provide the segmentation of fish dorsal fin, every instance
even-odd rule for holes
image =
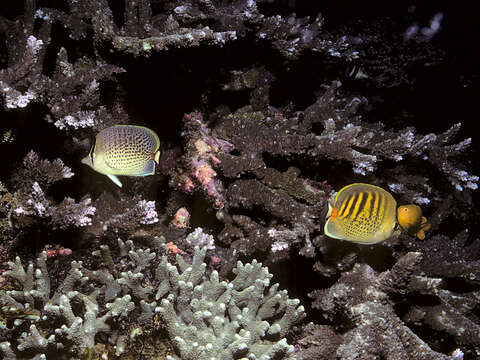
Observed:
[[[151,159],[147,161],[145,166],[143,170],[137,175],[140,176],[144,176],[153,175],[155,172],[155,160]]]
[[[109,174],[106,174],[106,176],[108,176],[117,186],[122,187],[122,183],[120,181],[117,176]]]

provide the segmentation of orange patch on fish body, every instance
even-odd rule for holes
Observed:
[[[338,216],[338,209],[334,207],[332,207],[332,211],[330,215],[330,219],[333,221],[335,221],[337,216]]]

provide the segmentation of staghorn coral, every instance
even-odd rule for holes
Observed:
[[[76,358],[92,350],[97,342],[96,335],[103,332],[111,334],[116,343],[114,350],[117,356],[126,351],[126,342],[125,323],[145,329],[153,327],[155,316],[159,316],[180,359],[209,358],[214,355],[228,360],[237,356],[248,356],[252,358],[288,358],[294,349],[284,338],[305,315],[303,308],[296,299],[289,299],[286,290],[278,291],[279,284],[270,285],[271,273],[257,261],[246,264],[239,262],[234,270],[236,277],[229,282],[221,281],[216,270],[207,276],[204,260],[207,249],[196,247],[191,262],[177,254],[175,266],[170,263],[167,256],[158,254],[167,252],[163,239],[155,238],[150,240],[155,249],[135,247],[132,241],[123,242],[119,238],[117,251],[120,256],[114,259],[112,251],[107,245],[92,254],[99,260],[100,268],[91,270],[81,262],[73,261],[65,278],[53,289],[47,263],[47,253],[42,251],[35,264],[24,267],[18,257],[8,264],[10,269],[3,274],[14,284],[15,290],[0,290],[1,318],[10,319],[3,324],[6,329],[5,341],[0,344],[0,351],[6,359],[25,354],[37,354],[36,359],[67,354]],[[200,229],[190,235],[193,241],[198,243],[202,234]],[[23,335],[15,340],[15,334],[23,330]]]

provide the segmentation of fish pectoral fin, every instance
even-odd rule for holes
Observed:
[[[420,230],[416,235],[418,239],[423,240],[425,239],[425,234],[424,230]]]
[[[137,175],[140,176],[144,176],[153,175],[155,172],[155,160],[151,159],[149,160],[148,160],[144,169]]]
[[[118,186],[121,187],[122,187],[122,183],[120,181],[117,176],[109,174],[106,174],[107,177]]]
[[[422,230],[427,231],[431,228],[431,224],[429,223],[428,222],[426,218],[422,216],[421,227]]]

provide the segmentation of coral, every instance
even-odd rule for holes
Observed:
[[[92,204],[91,198],[86,196],[79,202],[75,202],[74,198],[66,197],[60,203],[56,203],[47,196],[45,192],[53,183],[66,178],[70,178],[74,175],[70,168],[64,165],[61,159],[57,159],[52,162],[48,160],[42,160],[35,152],[31,151],[24,158],[22,165],[17,171],[13,178],[19,187],[12,197],[11,201],[13,220],[16,227],[21,227],[32,222],[40,222],[44,219],[48,219],[49,225],[55,229],[65,229],[71,226],[78,227],[84,227],[92,224],[92,217],[95,213],[96,209]]]
[[[324,2],[256,0],[151,0],[119,1],[68,0],[49,2],[27,1],[0,9],[0,98],[2,114],[1,146],[7,156],[0,184],[0,351],[2,358],[149,358],[218,356],[298,358],[418,358],[478,358],[479,295],[478,184],[474,122],[477,60],[461,47],[476,41],[451,29],[456,8],[430,12],[423,4],[378,6]],[[336,190],[356,181],[376,184],[392,192],[399,204],[418,203],[433,226],[423,243],[405,234],[373,247],[359,247],[321,235],[328,201]],[[79,166],[96,132],[115,124],[137,124],[155,129],[162,140],[162,158],[155,176],[126,180],[126,186],[119,190]],[[281,274],[282,284],[302,299],[315,288],[317,297],[301,340],[290,331],[302,315],[301,307],[270,283],[270,274],[254,258]],[[469,6],[462,3],[462,30],[471,26],[464,23]],[[215,331],[225,332],[224,342],[233,346],[223,346]],[[165,235],[164,245],[154,237],[154,233]],[[447,42],[456,44],[449,49],[442,49]],[[36,263],[29,263],[43,249]]]
[[[42,186],[47,188],[52,184],[63,179],[73,177],[74,174],[70,168],[64,164],[62,160],[58,158],[52,161],[41,159],[39,155],[32,150],[24,157],[21,168],[16,171],[14,181],[20,182],[35,181]]]
[[[336,333],[330,326],[322,325],[317,325],[313,323],[310,323],[305,326],[304,330],[305,336],[297,342],[297,350],[294,357],[299,360],[307,360],[311,359],[324,360],[334,360],[338,358],[335,353],[337,348],[342,342],[342,335]]]
[[[204,259],[207,247],[200,248],[196,245],[192,261],[176,254],[176,266],[169,263],[167,255],[158,257],[157,252],[166,254],[167,250],[163,239],[155,238],[150,241],[156,250],[135,247],[132,241],[123,242],[119,238],[117,251],[120,257],[114,261],[112,251],[108,246],[102,246],[100,250],[93,253],[103,266],[95,270],[89,269],[81,262],[73,261],[65,278],[53,289],[47,263],[47,253],[42,251],[35,264],[22,265],[20,258],[8,263],[10,270],[4,272],[16,289],[12,290],[0,290],[1,313],[3,317],[15,320],[6,322],[6,340],[0,344],[0,352],[7,358],[28,353],[43,358],[67,353],[74,358],[92,350],[97,342],[96,335],[100,333],[114,334],[117,356],[125,351],[125,335],[122,331],[124,322],[147,329],[153,327],[155,315],[159,317],[175,348],[179,359],[190,359],[217,356],[228,359],[238,356],[288,358],[294,349],[285,338],[296,324],[304,318],[305,312],[297,299],[289,299],[286,290],[278,290],[279,284],[270,285],[271,275],[266,267],[255,261],[245,264],[239,262],[234,270],[235,277],[229,282],[221,281],[216,270],[208,276]],[[204,236],[201,228],[190,234],[190,241],[199,244]],[[16,340],[14,334],[18,331],[23,331],[23,335]]]
[[[142,199],[138,196],[131,198],[128,197],[117,200],[112,199],[106,194],[102,194],[102,196],[95,201],[97,205],[105,210],[94,218],[93,228],[99,228],[99,233],[104,233],[110,230],[115,232],[124,231],[122,232],[134,231],[143,225],[151,225],[159,222],[158,214],[155,207],[155,201],[149,201]]]
[[[212,235],[206,234],[204,233],[202,228],[197,228],[185,238],[185,242],[189,245],[189,247],[193,248],[197,246],[201,248],[205,247],[207,250],[211,250],[215,249],[215,247],[214,240]]]
[[[95,110],[88,110],[94,106],[98,106],[99,94],[99,84],[104,80],[111,79],[113,74],[124,72],[121,68],[108,64],[100,59],[96,61],[86,58],[79,58],[75,64],[71,64],[68,60],[67,50],[62,46],[56,56],[57,60],[55,69],[51,78],[41,72],[45,63],[46,49],[52,41],[51,29],[54,22],[61,21],[72,30],[74,38],[79,39],[87,29],[83,21],[75,21],[70,17],[57,10],[43,9],[34,9],[34,2],[26,1],[26,11],[17,23],[2,17],[1,22],[9,28],[9,34],[6,38],[8,52],[9,66],[0,71],[0,86],[3,97],[5,109],[24,108],[34,102],[41,102],[48,106],[49,112],[45,118],[52,122],[60,129],[73,128],[73,129],[97,126],[109,117],[106,109],[100,106]],[[35,18],[39,20],[41,24],[38,28],[34,27]],[[72,11],[79,10],[81,6],[72,4]]]
[[[190,219],[190,215],[187,209],[183,207],[177,210],[171,223],[174,226],[180,228],[188,228],[189,226]]]
[[[37,182],[34,182],[30,194],[17,194],[17,197],[20,198],[18,207],[15,208],[14,213],[18,221],[23,222],[27,221],[23,217],[49,218],[51,226],[55,229],[65,229],[71,226],[84,227],[92,224],[91,216],[95,214],[96,208],[90,205],[92,199],[86,198],[77,203],[72,198],[66,197],[60,204],[56,205],[46,198],[45,194]]]
[[[217,174],[213,168],[219,165],[220,161],[217,156],[223,153],[227,153],[233,150],[232,144],[210,134],[209,130],[204,123],[200,113],[192,113],[184,116],[185,124],[184,134],[188,141],[186,148],[186,154],[182,157],[186,167],[190,171],[186,174],[181,174],[175,173],[170,183],[174,187],[181,187],[185,191],[192,192],[195,186],[193,182],[193,179],[201,185],[201,187],[214,202],[215,208],[220,208],[224,207],[224,202],[223,191],[221,182],[216,179]]]
[[[271,275],[268,270],[255,261],[244,266],[240,261],[234,271],[236,277],[229,283],[219,281],[218,273],[214,270],[208,279],[204,277],[205,267],[197,257],[204,257],[206,247],[201,254],[197,249],[191,267],[179,260],[180,272],[174,266],[166,266],[163,270],[169,275],[160,285],[161,293],[170,294],[161,301],[158,311],[165,324],[170,337],[179,351],[179,359],[192,359],[217,357],[221,359],[230,359],[240,356],[252,358],[283,358],[293,351],[293,347],[288,345],[285,338],[264,343],[263,339],[267,336],[282,337],[286,335],[291,326],[303,318],[304,311],[298,300],[289,300],[285,291],[278,292],[278,283],[269,288]],[[274,318],[278,318],[272,322],[267,321]]]
[[[428,238],[423,242],[409,242],[407,246],[410,251],[420,251],[424,254],[429,254],[422,259],[421,267],[427,276],[436,278],[439,277],[446,279],[457,279],[461,278],[468,283],[476,284],[480,284],[480,271],[479,267],[480,257],[480,239],[476,238],[472,240],[468,230],[464,230],[457,234],[453,239],[443,235],[436,235]]]
[[[374,173],[379,166],[392,166],[398,163],[402,166],[407,161],[428,162],[438,174],[449,180],[451,185],[458,190],[475,188],[478,178],[462,169],[461,155],[469,146],[470,138],[455,144],[453,140],[461,127],[458,123],[441,134],[418,135],[413,126],[398,130],[388,129],[380,123],[367,122],[359,113],[359,109],[366,104],[366,98],[345,97],[340,83],[334,81],[316,101],[302,112],[290,114],[268,108],[258,112],[253,106],[247,106],[232,113],[220,110],[212,117],[215,124],[210,136],[228,141],[235,150],[235,154],[227,151],[218,153],[214,161],[229,185],[224,186],[216,180],[219,175],[205,168],[205,162],[195,162],[195,156],[205,156],[204,146],[190,147],[196,150],[186,155],[185,159],[194,159],[193,164],[197,165],[195,175],[201,174],[200,182],[210,195],[218,201],[226,197],[227,203],[216,215],[225,225],[218,238],[243,253],[273,249],[272,259],[278,260],[288,256],[291,245],[302,246],[302,254],[313,257],[314,249],[310,242],[325,211],[325,201],[330,190],[327,185],[315,181],[308,177],[300,178],[299,173],[308,173],[307,164],[293,164],[284,172],[269,166],[268,158],[280,161],[288,157],[302,156],[313,160],[321,158],[337,162],[349,162],[354,174],[365,176]],[[418,188],[418,179],[425,179],[428,175],[419,168],[414,178],[410,170],[405,168],[401,184],[389,183],[394,192],[401,192],[405,199],[422,204],[429,203],[434,194],[430,183]],[[198,130],[194,133],[186,131],[185,135],[190,143],[196,144]],[[185,189],[191,191],[192,186],[185,182]],[[257,79],[262,71],[255,71]],[[258,220],[258,209],[263,220]],[[255,211],[255,217],[247,216]],[[393,179],[393,171],[388,179]]]
[[[343,358],[367,359],[380,356],[386,359],[404,359],[408,358],[423,359],[448,359],[449,357],[434,351],[408,327],[404,323],[398,316],[393,307],[392,298],[397,294],[415,293],[419,291],[438,296],[444,305],[434,308],[424,307],[431,310],[428,314],[424,313],[426,323],[434,319],[429,325],[436,330],[468,332],[468,338],[475,339],[478,332],[478,325],[468,321],[459,322],[460,308],[456,302],[456,311],[450,304],[458,299],[466,305],[472,299],[468,297],[459,297],[447,291],[442,291],[437,288],[438,284],[437,280],[416,275],[422,257],[420,253],[410,252],[400,258],[390,270],[378,274],[369,266],[365,264],[356,264],[351,271],[344,273],[336,283],[328,289],[314,291],[309,295],[315,299],[313,306],[322,310],[324,314],[332,322],[346,318],[352,325],[343,335],[342,340],[336,350],[336,357]],[[413,306],[408,316],[413,319],[414,313],[417,321],[421,320],[418,316],[422,307]],[[322,329],[313,330],[314,336],[322,336]],[[448,327],[439,327],[440,322]],[[446,313],[445,301],[449,306]],[[307,336],[303,342],[309,341]]]

